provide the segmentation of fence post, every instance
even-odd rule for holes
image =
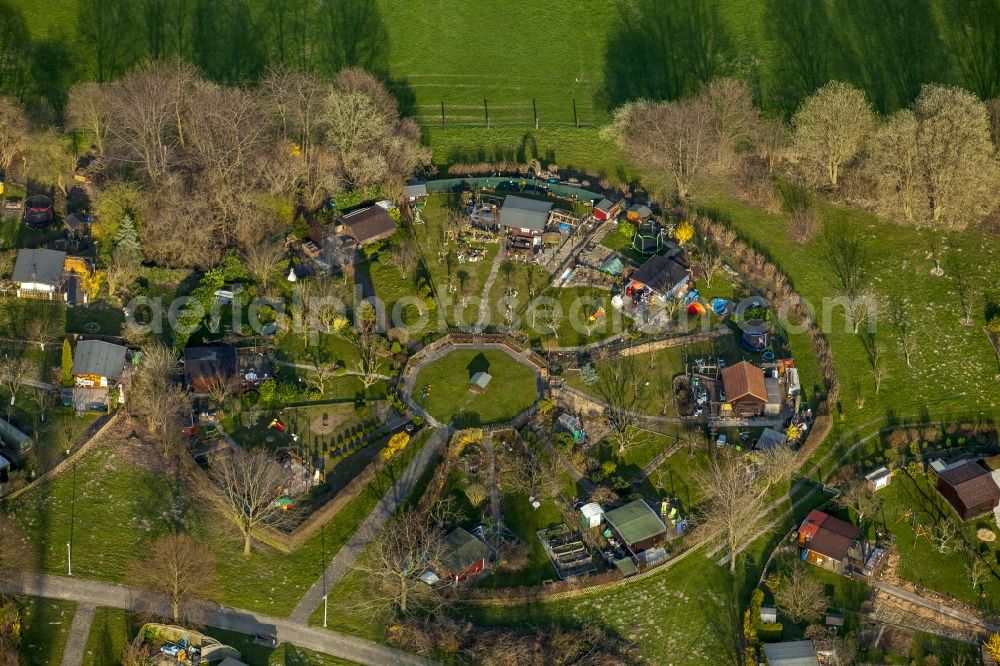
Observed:
[[[445,126],[445,115],[444,102],[442,101],[440,102],[441,110],[441,118],[442,128],[446,127]]]
[[[534,126],[537,131],[538,128],[538,120],[536,102],[535,98],[533,98],[532,101],[533,112],[534,122]]]
[[[575,127],[579,129],[579,122],[577,112],[576,101],[573,97],[572,103],[574,120]]]
[[[484,111],[486,123],[486,127],[489,128],[490,126],[488,107],[487,100],[485,97],[483,101],[484,107]]]

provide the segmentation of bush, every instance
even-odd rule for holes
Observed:
[[[757,637],[762,642],[777,642],[781,640],[783,632],[783,625],[780,623],[776,623],[772,624],[761,624],[757,630]]]
[[[788,232],[790,239],[797,244],[804,245],[815,239],[819,232],[821,227],[821,221],[818,213],[813,207],[800,207],[793,210],[786,223],[786,228]]]

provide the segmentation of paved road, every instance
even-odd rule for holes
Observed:
[[[307,625],[311,616],[323,602],[324,591],[333,587],[348,571],[371,540],[371,536],[386,522],[406,498],[426,469],[433,457],[446,441],[448,436],[448,428],[437,428],[422,448],[350,539],[336,554],[325,571],[325,585],[322,575],[310,588],[290,615],[291,621]]]
[[[77,666],[83,662],[84,654],[96,608],[94,604],[79,603],[70,628],[62,661],[62,666]]]
[[[372,666],[425,666],[435,663],[418,656],[399,651],[387,646],[325,629],[306,626],[288,619],[260,615],[246,610],[223,606],[206,607],[207,625],[248,635],[263,634],[276,635],[280,641]],[[141,604],[137,602],[135,591],[125,586],[67,577],[31,574],[10,582],[0,582],[0,591],[17,594],[65,600],[93,607],[100,606],[124,609],[150,609],[160,615],[169,616],[169,608],[165,598],[145,594]],[[79,664],[81,661],[68,661],[64,658],[63,664]],[[74,630],[77,623],[74,617]]]

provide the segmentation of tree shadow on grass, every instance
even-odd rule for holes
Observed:
[[[730,48],[730,42],[716,3],[708,0],[638,0],[621,7],[616,24],[609,29],[605,49],[604,84],[595,98],[595,106],[612,109],[629,100],[641,98],[662,99],[677,99],[696,92],[701,85],[724,72]]]
[[[347,67],[360,67],[373,72],[383,74],[387,71],[388,33],[377,4],[374,0],[321,0],[316,16],[316,65],[319,70],[331,75]],[[403,85],[402,80],[393,86]],[[406,99],[402,105],[406,107]]]

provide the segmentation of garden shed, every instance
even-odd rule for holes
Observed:
[[[552,207],[552,203],[548,201],[532,199],[513,195],[507,195],[500,210],[499,222],[512,236],[535,239],[532,244],[538,244],[547,224]]]
[[[766,665],[771,666],[818,666],[819,662],[816,651],[811,641],[803,640],[799,641],[789,641],[778,643],[763,643],[763,649]]]
[[[766,451],[783,446],[787,443],[787,435],[771,428],[765,428],[761,434],[757,442],[757,448]]]
[[[991,511],[1000,504],[1000,489],[987,469],[975,461],[966,461],[947,466],[942,466],[938,460],[931,464],[938,476],[937,490],[959,515],[963,521],[970,520]]]
[[[664,539],[666,535],[666,526],[657,514],[642,499],[638,499],[605,513],[605,519],[615,534],[623,544],[636,553],[653,547]]]
[[[4,419],[0,419],[0,437],[4,446],[16,456],[21,456],[32,448],[32,438]]]
[[[759,416],[763,413],[768,402],[768,396],[763,371],[758,367],[753,365],[745,360],[722,369],[722,381],[726,399],[723,409],[723,413],[728,412],[737,417]]]
[[[838,573],[844,573],[849,569],[847,559],[853,552],[860,557],[860,552],[857,548],[857,538],[861,531],[859,527],[818,510],[812,510],[799,527],[797,540],[801,549],[801,556],[803,560]]]
[[[89,237],[90,233],[90,225],[86,219],[79,213],[70,213],[65,219],[64,224],[66,228],[67,235],[71,238],[79,240]]]
[[[633,222],[643,222],[647,220],[652,216],[653,212],[648,206],[641,204],[634,204],[627,209],[627,218]]]
[[[654,295],[666,300],[681,295],[685,290],[690,279],[690,268],[680,260],[664,255],[654,255],[647,260],[632,274],[630,283],[626,288],[626,295],[631,295],[635,299],[643,299]]]
[[[578,417],[572,414],[564,413],[559,416],[557,423],[560,428],[572,435],[574,442],[580,442],[585,440],[585,434],[583,424]]]
[[[345,234],[356,240],[361,246],[389,238],[396,232],[396,223],[384,208],[376,205],[349,213],[341,219]]]
[[[126,347],[98,340],[83,340],[77,343],[73,358],[72,373],[75,386],[107,388],[116,384],[121,380],[125,367],[127,351]]]
[[[488,546],[460,526],[445,536],[441,564],[444,569],[443,573],[457,581],[461,581],[486,569],[487,563],[492,556],[492,551]]]
[[[621,201],[614,202],[605,197],[600,200],[594,207],[594,218],[600,221],[613,220],[620,214],[622,206]]]
[[[215,381],[236,381],[238,365],[236,349],[228,345],[217,346],[193,347],[185,348],[183,358],[185,386],[195,394],[206,394]]]
[[[589,529],[597,527],[603,522],[605,513],[602,507],[597,502],[592,502],[584,505],[580,508],[581,522],[585,529]]]
[[[892,475],[891,471],[886,466],[882,466],[865,475],[867,485],[874,491],[876,491],[886,487],[891,483]]]
[[[492,379],[491,375],[485,372],[477,372],[470,377],[469,385],[469,389],[471,392],[481,394],[485,392]]]
[[[412,203],[423,201],[428,196],[427,186],[425,182],[413,179],[407,182],[404,191],[405,196],[407,200]]]
[[[16,295],[20,297],[56,299],[63,298],[61,294],[64,283],[64,266],[67,256],[65,252],[46,249],[22,249],[18,251],[12,276],[12,281],[17,284]]]

